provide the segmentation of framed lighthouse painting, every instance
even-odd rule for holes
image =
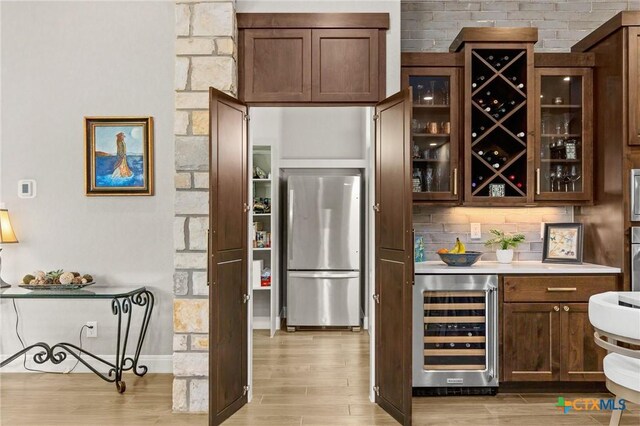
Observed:
[[[85,117],[85,183],[86,195],[93,196],[106,196],[153,195],[153,117]]]

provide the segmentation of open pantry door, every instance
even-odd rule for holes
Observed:
[[[375,178],[375,269],[375,385],[376,403],[403,425],[411,425],[412,369],[412,303],[413,259],[411,161],[411,128],[412,100],[411,87],[379,103],[376,107]]]
[[[209,303],[209,330],[210,336],[209,359],[209,425],[218,425],[247,403],[248,381],[247,370],[248,354],[247,315],[249,295],[247,262],[248,256],[247,231],[247,163],[248,159],[247,138],[247,108],[245,104],[211,87],[210,92],[210,194],[209,217],[210,223],[208,259]]]

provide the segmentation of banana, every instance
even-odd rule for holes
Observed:
[[[467,253],[466,252],[466,248],[464,244],[457,238],[458,249],[458,253],[461,254]]]
[[[456,238],[456,242],[453,248],[453,249],[450,250],[449,253],[454,254],[463,254],[466,252],[466,248],[464,244],[458,239],[460,238]]]

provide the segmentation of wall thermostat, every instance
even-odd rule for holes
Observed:
[[[20,180],[18,183],[18,198],[35,198],[36,194],[36,180]]]

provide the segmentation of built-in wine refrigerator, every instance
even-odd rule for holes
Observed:
[[[413,300],[413,385],[415,394],[470,394],[495,393],[498,385],[497,306],[497,275],[417,275],[415,281]]]

